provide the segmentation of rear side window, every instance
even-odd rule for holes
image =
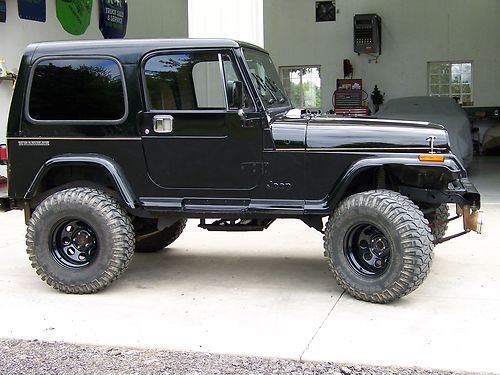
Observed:
[[[125,118],[127,109],[125,88],[122,70],[118,62],[109,58],[80,58],[76,59],[45,59],[39,62],[35,66],[29,94],[28,113],[30,119],[35,121],[50,121],[119,122]]]
[[[218,52],[205,51],[195,52],[168,54],[153,56],[146,61],[144,68],[145,80],[147,90],[149,109],[154,110],[191,110],[214,109],[225,109],[224,81],[221,70]]]

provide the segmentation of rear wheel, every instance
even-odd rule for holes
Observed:
[[[44,281],[54,288],[67,293],[92,293],[104,288],[120,276],[128,266],[134,250],[134,233],[130,218],[114,198],[101,191],[88,188],[72,188],[55,193],[44,200],[35,210],[28,224],[26,238],[27,250],[32,266]]]
[[[422,213],[412,201],[396,192],[384,190],[374,190],[353,195],[343,201],[331,216],[325,229],[325,252],[335,279],[347,292],[356,298],[369,302],[384,303],[393,301],[415,290],[425,279],[430,269],[433,247],[431,234],[427,222]]]
[[[160,231],[157,230],[157,220],[152,220],[149,226],[147,223],[141,223],[139,231],[136,228],[136,245],[135,252],[156,252],[161,250],[173,243],[182,233],[186,226],[187,220],[185,219],[180,219],[170,226]]]

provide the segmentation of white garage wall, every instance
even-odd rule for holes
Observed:
[[[249,42],[261,46],[264,44],[263,28],[263,0],[189,0],[189,36],[193,38],[229,38]]]
[[[337,0],[337,22],[315,23],[315,0],[264,0],[264,25],[265,47],[271,52],[275,65],[321,65],[322,93],[322,110],[331,109],[331,98],[337,78],[343,78],[343,59],[350,59],[353,65],[355,78],[362,78],[365,91],[371,93],[375,84],[386,94],[386,99],[405,96],[427,95],[427,62],[445,60],[473,60],[474,106],[491,106],[500,104],[500,15],[500,1],[496,0],[348,0]],[[382,19],[382,53],[377,64],[369,63],[366,55],[359,56],[353,52],[353,15],[376,12]]]
[[[7,23],[0,23],[0,58],[4,58],[9,71],[17,69],[25,46],[34,41],[82,39],[103,39],[98,27],[98,2],[94,0],[91,23],[85,33],[80,36],[74,36],[65,32],[56,17],[55,1],[51,0],[47,1],[47,19],[45,23],[23,20],[18,17],[17,1],[9,1],[7,3]],[[129,16],[126,38],[164,37],[187,37],[188,32],[187,15],[187,0],[156,1],[152,0],[128,0]],[[4,143],[6,126],[11,97],[13,92],[10,82],[1,82],[0,87],[0,143]],[[5,173],[5,169],[1,166],[0,175]]]

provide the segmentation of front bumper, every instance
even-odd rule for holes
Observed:
[[[400,187],[400,193],[409,197],[412,201],[435,206],[442,204],[455,203],[457,207],[457,215],[453,218],[446,221],[450,221],[455,219],[462,218],[463,222],[463,232],[458,233],[453,235],[435,240],[434,243],[437,244],[468,233],[472,231],[480,234],[482,230],[484,219],[483,213],[479,211],[481,203],[480,200],[480,195],[474,185],[470,182],[468,178],[461,178],[451,182],[447,189],[441,190],[417,188],[413,187]]]
[[[415,202],[421,202],[433,205],[437,205],[445,203],[456,203],[458,206],[463,207],[468,206],[474,211],[479,210],[481,204],[480,199],[480,195],[474,185],[470,182],[468,178],[461,178],[451,182],[447,189],[442,190],[419,188],[404,186],[400,188],[400,193],[408,197]]]

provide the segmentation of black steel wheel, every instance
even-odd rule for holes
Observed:
[[[415,290],[425,279],[431,267],[433,244],[428,223],[423,214],[412,201],[398,193],[386,190],[373,190],[350,196],[340,203],[330,217],[325,229],[325,253],[334,277],[344,290],[356,298],[366,301],[378,303],[389,303]]]
[[[368,277],[377,277],[383,274],[387,269],[390,261],[391,251],[391,246],[386,236],[373,224],[364,224],[354,225],[347,233],[345,238],[344,249],[345,255],[354,271],[358,272],[360,275]]]
[[[130,218],[116,200],[102,191],[83,187],[69,189],[57,192],[45,199],[35,210],[29,220],[26,237],[27,250],[32,266],[44,281],[54,288],[67,293],[92,293],[104,288],[118,278],[128,266],[134,250],[135,241],[133,228]]]
[[[87,266],[96,259],[98,251],[98,242],[96,234],[90,225],[79,219],[64,219],[60,222],[53,226],[50,245],[50,250],[55,260],[62,266],[70,268],[79,268]]]

